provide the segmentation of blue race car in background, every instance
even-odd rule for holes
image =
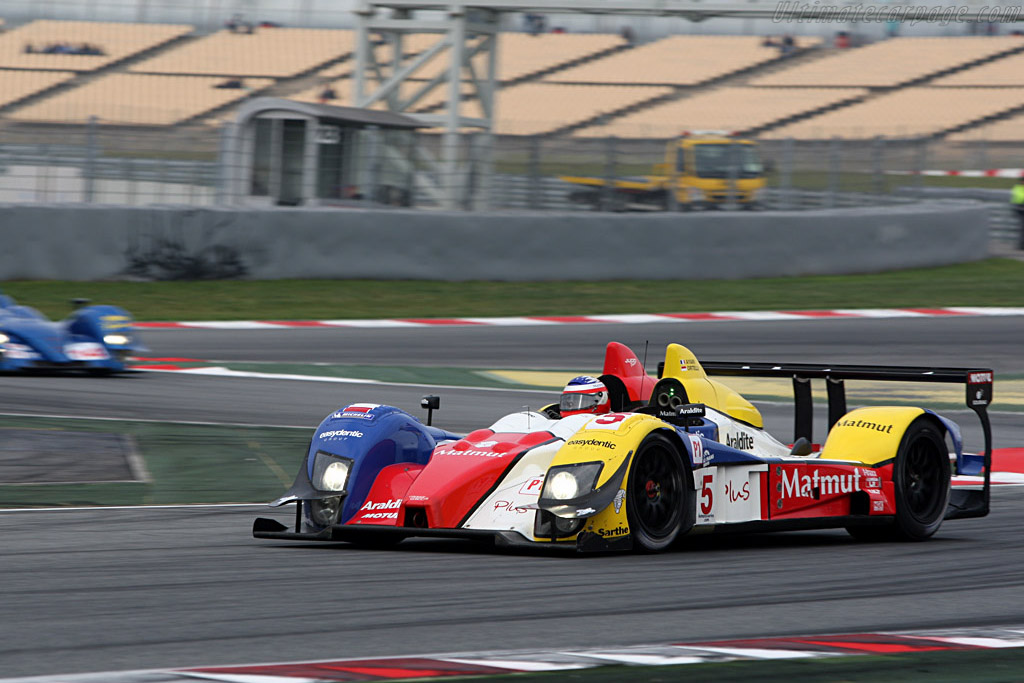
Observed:
[[[17,304],[11,297],[0,294],[0,371],[12,371],[38,369],[78,369],[100,374],[124,371],[129,355],[146,350],[135,333],[131,316],[127,311],[118,307],[106,305],[86,305],[88,301],[79,299],[73,301],[78,307],[64,321],[52,322],[34,308]]]

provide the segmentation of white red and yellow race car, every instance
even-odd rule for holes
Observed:
[[[662,551],[688,535],[701,532],[845,528],[857,539],[926,540],[947,520],[988,514],[991,434],[986,408],[992,397],[993,373],[988,369],[712,362],[701,363],[685,346],[670,344],[655,381],[626,346],[610,342],[601,379],[610,394],[610,413],[560,416],[556,407],[510,414],[486,428],[461,436],[433,427],[392,406],[356,403],[333,412],[318,427],[294,485],[272,505],[297,504],[293,525],[260,517],[252,528],[256,538],[346,541],[364,545],[389,545],[410,537],[454,537],[595,551],[621,550]],[[961,383],[983,427],[984,449],[980,454],[964,453],[959,426],[929,409],[905,406],[869,406],[847,411],[844,381],[873,380]],[[792,443],[784,443],[765,431],[760,411],[715,376],[791,378],[794,387],[796,432]],[[812,380],[824,380],[828,397],[828,436],[819,448],[812,443]],[[982,485],[972,488],[951,487],[951,474],[981,475]],[[436,397],[427,397],[425,407],[437,407]]]

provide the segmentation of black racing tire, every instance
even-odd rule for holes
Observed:
[[[635,550],[648,553],[659,552],[671,547],[693,524],[694,510],[694,497],[689,475],[678,446],[665,436],[653,432],[643,440],[632,459],[627,482],[627,516]]]
[[[942,430],[930,418],[917,418],[907,429],[899,446],[893,467],[894,494],[896,509],[895,521],[891,525],[848,527],[846,531],[859,540],[885,540],[922,541],[933,535],[940,527],[947,511],[950,494],[951,466]]]

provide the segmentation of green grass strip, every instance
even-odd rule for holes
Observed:
[[[291,483],[303,460],[313,430],[225,425],[196,425],[176,423],[0,416],[0,427],[116,433],[133,437],[152,481],[136,483],[55,484],[0,484],[0,507],[45,507],[111,505],[223,503],[263,503],[278,497]],[[88,457],[87,453],[76,453],[74,441],[68,441],[68,457]]]
[[[860,275],[771,278],[723,281],[653,280],[541,283],[324,280],[121,282],[11,281],[0,283],[0,289],[24,304],[34,306],[52,318],[61,318],[70,311],[69,299],[77,297],[123,306],[141,321],[217,320],[292,320],[649,313],[738,310],[790,310],[847,308],[979,306],[1024,306],[1024,262],[1008,259],[991,259],[980,262],[935,268]]]

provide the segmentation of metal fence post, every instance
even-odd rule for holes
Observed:
[[[740,148],[735,136],[729,135],[730,143],[727,147],[728,179],[725,206],[728,210],[736,210],[738,207],[738,188]]]
[[[840,169],[841,163],[840,154],[841,140],[838,136],[834,136],[829,143],[828,167],[828,184],[825,196],[825,208],[835,208],[840,178]]]
[[[680,182],[678,157],[683,151],[681,146],[682,136],[677,136],[671,140],[673,152],[670,158],[669,179],[667,188],[668,192],[666,209],[671,212],[678,212],[680,208],[678,193]]]
[[[477,193],[479,181],[480,149],[480,131],[474,131],[469,135],[465,177],[462,186],[462,195],[460,203],[462,209],[468,211],[473,209],[474,199]]]
[[[604,176],[605,183],[602,188],[600,205],[601,211],[607,211],[612,210],[614,202],[614,188],[616,169],[616,140],[615,136],[610,136],[606,138],[606,160]]]
[[[539,136],[534,135],[529,138],[527,169],[529,190],[527,200],[527,208],[538,210],[545,208],[540,186],[541,146],[541,142]]]
[[[214,205],[225,205],[230,203],[231,189],[230,190],[231,178],[236,174],[232,171],[239,160],[229,158],[235,148],[233,137],[236,125],[232,122],[227,122],[222,126],[219,138],[219,147],[215,180]],[[190,197],[192,192],[190,189]]]
[[[97,124],[98,120],[96,116],[90,116],[86,124],[86,155],[83,166],[83,200],[86,204],[95,202],[95,183],[97,156]]]
[[[918,146],[916,151],[915,176],[916,174],[915,186],[919,188],[923,187],[924,183],[924,175],[928,161],[928,157],[927,138],[921,138],[917,140]]]
[[[368,138],[368,159],[369,163],[367,183],[367,187],[363,197],[371,203],[377,203],[378,188],[380,180],[381,164],[381,148],[379,136],[380,132],[377,126],[371,125],[367,127]]]
[[[988,153],[988,144],[986,140],[979,140],[977,144],[978,146],[978,160],[976,165],[978,169],[983,170],[983,171],[989,168]]]
[[[418,144],[415,131],[410,131],[406,138],[408,142],[405,152],[408,163],[408,172],[406,178],[406,187],[408,194],[407,206],[411,208],[416,205],[416,184],[417,180],[416,159],[415,153]]]
[[[790,211],[793,207],[792,197],[793,189],[793,170],[795,150],[795,140],[791,137],[787,137],[783,143],[783,149],[782,162],[780,171],[781,209]]]
[[[885,174],[883,160],[884,149],[883,136],[878,135],[873,138],[871,148],[872,159],[873,177],[872,189],[874,194],[881,195],[886,193],[886,189]]]

